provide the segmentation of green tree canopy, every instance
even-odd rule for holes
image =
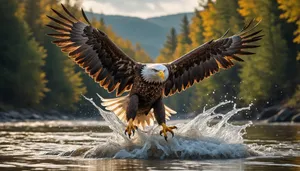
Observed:
[[[255,104],[262,103],[271,103],[279,97],[278,95],[282,89],[284,84],[284,71],[286,66],[287,52],[286,40],[282,37],[281,33],[282,33],[280,24],[278,21],[279,16],[277,10],[278,10],[276,0],[265,1],[243,0],[239,0],[240,9],[239,11],[248,21],[252,18],[258,17],[258,19],[263,19],[263,22],[261,22],[259,28],[263,30],[265,37],[259,42],[262,48],[258,48],[255,55],[250,58],[248,58],[242,67],[240,75],[241,79],[240,90],[239,96],[247,103],[254,102]]]
[[[160,55],[157,57],[156,62],[162,63],[167,62],[171,62],[173,59],[173,55],[176,49],[177,45],[177,36],[175,28],[172,27],[170,30],[169,34],[167,35],[166,40],[164,44],[164,46],[160,51]]]
[[[45,50],[32,38],[27,24],[22,19],[17,16],[18,12],[18,3],[14,0],[5,0],[4,5],[1,5],[0,10],[2,15],[0,18],[0,22],[10,24],[3,24],[0,29],[1,38],[6,41],[0,41],[0,66],[0,76],[1,80],[0,85],[0,103],[17,107],[34,107],[41,101],[47,92],[45,74],[41,69],[44,64]]]

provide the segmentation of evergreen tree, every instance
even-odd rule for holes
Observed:
[[[47,15],[48,15],[52,12],[51,7],[56,7],[59,2],[59,0],[42,0],[44,1],[36,0],[24,0],[20,5],[24,6],[23,17],[26,22],[29,26],[32,33],[32,35],[39,43],[39,44],[43,45],[45,36],[45,26],[49,21],[48,17],[47,19]]]
[[[287,83],[286,89],[291,91],[284,91],[290,94],[294,94],[289,99],[287,103],[287,105],[292,107],[296,107],[300,110],[300,105],[299,101],[300,97],[300,50],[299,52],[300,46],[300,9],[300,1],[294,0],[287,1],[281,0],[277,0],[279,7],[282,11],[280,18],[286,19],[286,23],[287,22],[292,24],[283,23],[283,30],[285,34],[284,36],[285,38],[286,36],[289,49],[288,54],[287,68],[285,77],[286,79],[286,85]],[[293,35],[291,35],[291,32],[293,32]],[[293,39],[293,42],[290,40]]]
[[[243,18],[239,13],[237,10],[239,6],[238,5],[238,0],[219,0],[215,2],[215,7],[217,11],[217,17],[216,15],[217,25],[215,26],[216,28],[216,37],[220,37],[224,34],[227,29],[229,29],[228,35],[230,35],[230,36],[239,32],[243,26],[244,24]]]
[[[101,17],[100,20],[100,25],[99,29],[102,30],[103,30],[102,27],[105,27],[105,22],[103,17]]]
[[[42,26],[41,25],[42,23],[40,22],[41,10],[42,10],[40,6],[41,2],[40,1],[32,0],[25,0],[24,3],[25,10],[25,14],[24,18],[27,23],[30,27],[31,33],[32,31],[32,36],[38,41],[40,41],[39,38],[44,37],[40,35],[41,31],[40,30]],[[27,12],[30,11],[30,14]]]
[[[178,39],[178,45],[177,43],[176,49],[174,53],[174,57],[173,59],[174,61],[177,57],[178,58],[186,53],[192,49],[192,46],[190,46],[192,42],[189,36],[190,36],[190,28],[188,19],[186,15],[184,15],[183,19],[182,17],[181,28],[181,32],[178,36],[177,41]]]
[[[218,32],[214,29],[216,29],[216,20],[215,20],[217,16],[217,12],[215,6],[216,5],[212,2],[208,2],[206,6],[205,5],[205,10],[203,10],[200,14],[203,20],[202,24],[204,29],[204,32],[202,33],[205,38],[205,42],[212,40],[215,36],[218,36],[219,38],[219,35],[214,35],[214,33]]]
[[[236,33],[241,29],[243,24],[243,20],[241,16],[237,11],[238,5],[237,0],[221,0],[223,1],[209,2],[203,12],[202,10],[197,18],[202,18],[203,22],[197,22],[203,26],[198,26],[203,33],[204,37],[202,40],[202,42],[204,38],[207,41],[220,38],[228,29],[230,29],[228,35],[232,35]],[[211,105],[215,105],[215,104],[225,100],[233,100],[237,96],[238,92],[238,87],[240,80],[238,74],[239,64],[228,70],[225,70],[216,74],[209,78],[204,80],[197,86],[194,94],[193,109],[197,110],[207,104]]]
[[[279,4],[279,8],[284,11],[280,16],[282,18],[288,19],[287,20],[288,22],[292,22],[296,23],[297,27],[297,29],[294,33],[295,36],[294,41],[296,43],[300,44],[300,1],[298,0],[288,0],[290,1],[284,0],[277,0]]]
[[[181,23],[181,31],[179,35],[177,37],[178,42],[175,51],[173,55],[173,59],[169,61],[175,60],[188,52],[192,49],[192,42],[190,37],[190,27],[188,19],[186,15],[184,15],[184,16]],[[191,87],[185,91],[178,94],[173,95],[172,98],[166,100],[166,103],[179,112],[184,112],[182,113],[190,112],[190,100],[192,100],[192,98],[190,98],[192,95],[195,87]]]
[[[40,69],[44,64],[45,50],[41,47],[38,44],[31,36],[27,24],[16,14],[19,14],[17,3],[15,0],[5,0],[4,5],[1,5],[0,9],[1,13],[0,22],[4,23],[0,29],[1,38],[6,41],[0,41],[0,76],[1,80],[0,85],[0,103],[3,105],[8,105],[18,107],[35,107],[42,99],[47,89],[45,85],[46,84],[45,73]]]
[[[190,32],[189,27],[189,21],[187,17],[187,15],[184,15],[182,20],[181,27],[181,33],[182,37],[181,42],[183,44],[191,44],[192,42],[189,36]]]
[[[251,56],[251,58],[247,58],[246,62],[245,62],[241,71],[240,76],[242,80],[240,87],[240,91],[239,96],[247,103],[253,102],[253,101],[261,106],[267,103],[271,104],[275,100],[279,100],[280,96],[280,92],[284,84],[284,72],[286,64],[287,52],[286,42],[283,38],[281,34],[282,33],[280,25],[278,21],[279,16],[277,16],[277,5],[276,0],[265,1],[243,0],[239,0],[240,9],[239,12],[248,20],[255,17],[264,18],[259,27],[264,31],[264,37],[259,44],[264,47],[256,49],[256,55]]]
[[[47,51],[46,63],[43,69],[46,73],[46,77],[48,81],[47,86],[50,90],[50,91],[46,93],[46,96],[43,102],[47,106],[52,108],[57,106],[66,109],[73,109],[75,104],[80,101],[80,95],[85,93],[86,90],[83,84],[81,73],[75,71],[75,64],[53,44],[50,42],[54,40],[53,39],[44,35],[53,31],[45,27],[51,19],[46,18],[46,14],[49,15],[52,8],[59,10],[59,6],[58,1],[47,0],[43,1],[25,0],[25,21],[30,24],[30,29],[34,32],[33,36],[39,41],[39,43],[45,47]],[[70,2],[66,1],[66,6],[73,11],[79,11],[77,6],[71,6]]]
[[[160,55],[157,57],[156,62],[162,63],[167,62],[171,62],[173,58],[173,55],[176,49],[177,45],[177,36],[175,28],[171,27],[169,35],[168,34],[166,38],[167,38],[166,43],[165,41],[164,46],[160,51]]]
[[[204,39],[205,39],[203,35],[204,30],[203,25],[203,20],[200,14],[202,12],[199,12],[196,8],[195,10],[193,18],[192,16],[192,21],[190,27],[190,33],[189,37],[191,38],[192,43],[192,47],[195,48],[199,46],[204,43]]]

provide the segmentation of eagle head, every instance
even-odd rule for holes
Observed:
[[[167,80],[169,76],[169,72],[167,67],[165,65],[161,64],[147,64],[142,68],[141,73],[142,77],[144,81],[151,83],[162,83]]]

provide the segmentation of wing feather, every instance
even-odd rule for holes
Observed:
[[[180,92],[192,86],[195,82],[199,82],[204,79],[220,71],[220,68],[226,69],[231,67],[234,65],[233,60],[238,61],[244,61],[237,55],[251,55],[256,53],[246,51],[246,49],[254,49],[260,46],[259,45],[251,44],[262,39],[263,35],[258,35],[263,30],[252,31],[258,26],[259,22],[255,23],[253,18],[248,24],[244,26],[240,33],[226,38],[222,38],[229,32],[227,31],[219,40],[212,40],[198,47],[174,61],[165,65],[168,67],[169,73],[169,77],[165,85],[164,94],[165,96],[169,96],[177,92]]]
[[[68,53],[69,57],[89,74],[93,79],[109,92],[116,90],[117,95],[121,95],[124,91],[130,91],[132,86],[136,68],[139,64],[129,57],[110,40],[105,33],[91,26],[89,20],[82,9],[82,15],[88,24],[81,22],[62,5],[63,10],[65,11],[65,15],[53,9],[51,10],[60,18],[58,19],[51,16],[47,17],[53,21],[53,23],[46,25],[56,31],[56,33],[51,33],[47,35],[57,38],[52,42],[62,49],[62,51]],[[52,24],[56,22],[56,25]]]

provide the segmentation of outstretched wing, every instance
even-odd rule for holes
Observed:
[[[255,53],[244,51],[247,49],[259,47],[260,46],[251,44],[261,39],[263,35],[257,35],[262,31],[260,30],[253,33],[253,29],[260,23],[257,23],[252,27],[254,20],[252,20],[249,24],[244,26],[240,33],[227,38],[223,38],[227,33],[228,31],[219,39],[215,41],[213,40],[206,43],[196,48],[190,52],[184,55],[178,59],[170,63],[166,64],[169,70],[169,77],[165,85],[164,94],[165,96],[169,96],[177,92],[180,92],[192,86],[195,82],[199,82],[205,78],[210,76],[217,72],[222,68],[226,69],[231,67],[234,65],[233,60],[240,61],[244,61],[236,55],[250,55]]]
[[[117,95],[121,95],[125,90],[129,91],[131,88],[134,80],[135,68],[139,64],[129,57],[111,41],[105,33],[97,29],[92,27],[83,10],[82,9],[82,14],[88,24],[83,23],[77,19],[62,5],[63,8],[67,15],[66,16],[53,9],[52,9],[60,19],[56,19],[50,16],[47,17],[59,25],[46,25],[59,33],[48,34],[48,35],[58,39],[52,42],[61,48],[63,52],[67,52],[70,58],[82,68],[98,83],[109,92],[116,90]]]

